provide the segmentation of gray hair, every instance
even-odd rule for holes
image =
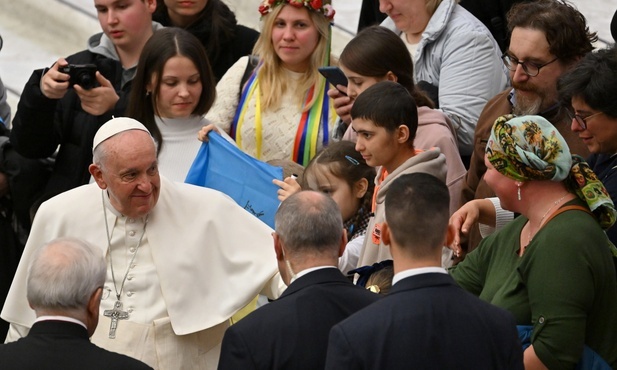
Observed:
[[[320,254],[326,252],[338,253],[343,231],[343,224],[340,209],[331,197],[318,192],[310,191],[301,191],[284,200],[281,204],[275,216],[275,230],[281,240],[291,254],[306,253]]]
[[[102,253],[99,249],[80,239],[66,237],[53,240],[36,251],[30,264],[27,281],[27,298],[32,307],[36,309],[72,310],[85,308],[95,290],[104,285],[107,270],[106,262]]]

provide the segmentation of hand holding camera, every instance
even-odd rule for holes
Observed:
[[[72,88],[76,84],[85,89],[91,89],[98,86],[96,75],[97,67],[93,64],[68,64],[64,58],[60,58],[50,69],[45,72],[41,80],[41,90],[45,96],[51,99],[59,99],[64,96],[68,88]]]
[[[97,81],[96,76],[97,66],[93,64],[69,64],[58,69],[58,70],[63,73],[70,75],[69,82],[69,88],[70,88],[77,84],[87,91],[93,88],[97,85]]]
[[[82,109],[88,113],[94,115],[100,115],[112,109],[115,105],[119,98],[112,84],[97,71],[96,65],[90,64],[69,64],[64,58],[60,58],[42,77],[40,87],[43,94],[50,99],[60,99],[66,94],[69,88],[74,88],[81,101]]]

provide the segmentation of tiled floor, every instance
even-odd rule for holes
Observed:
[[[86,39],[92,34],[100,31],[93,5],[93,0],[0,0],[0,34],[4,40],[4,46],[0,54],[0,76],[9,90],[9,102],[15,111],[20,93],[32,70],[50,65],[60,56],[65,56],[85,48]],[[591,29],[598,32],[602,40],[611,41],[609,26],[613,14],[617,6],[617,0],[573,0],[587,18]],[[261,0],[225,0],[236,13],[240,23],[257,28],[259,27],[259,18],[256,9]],[[333,52],[340,52],[346,42],[351,36],[343,30],[336,29],[333,41]],[[346,26],[341,11],[338,18],[340,28],[354,28]],[[345,5],[349,6],[351,0],[345,0]],[[333,0],[335,9],[338,0]]]

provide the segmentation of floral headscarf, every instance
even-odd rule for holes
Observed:
[[[569,190],[585,201],[604,229],[611,227],[617,219],[617,212],[611,199],[605,187],[588,165],[580,156],[572,156],[564,139],[555,127],[542,116],[523,116],[505,115],[497,119],[494,124],[486,148],[487,158],[497,171],[510,178],[519,181],[542,180],[563,181]]]

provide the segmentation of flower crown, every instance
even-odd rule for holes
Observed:
[[[282,4],[287,3],[295,7],[299,8],[303,6],[311,10],[321,13],[330,21],[334,19],[335,11],[331,4],[323,4],[324,0],[264,0],[259,7],[259,11],[262,16],[264,16],[271,12],[273,8]]]

